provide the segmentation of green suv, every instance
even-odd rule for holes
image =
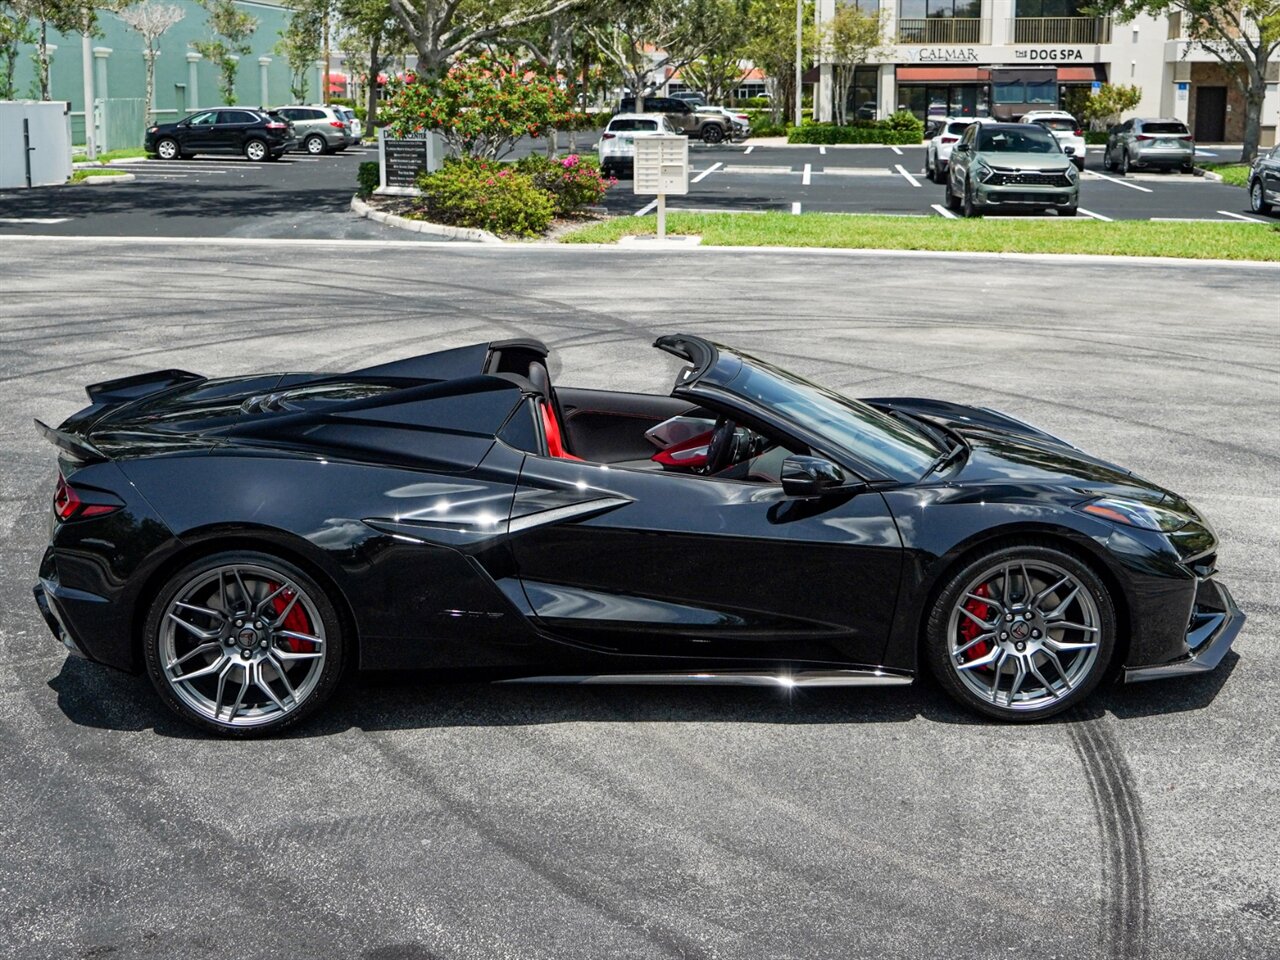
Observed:
[[[979,215],[989,208],[1031,209],[1038,211],[1054,209],[1062,216],[1075,216],[1078,208],[1079,174],[1071,159],[1065,154],[1052,133],[1039,123],[972,124],[951,152],[945,196],[947,208],[962,211],[966,217]]]

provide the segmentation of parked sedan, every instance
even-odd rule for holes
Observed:
[[[144,140],[144,150],[164,160],[185,158],[204,153],[238,153],[253,161],[275,160],[298,143],[290,121],[279,115],[261,109],[236,107],[202,110],[174,123],[159,124],[148,128]]]
[[[1254,212],[1261,214],[1271,213],[1280,203],[1280,146],[1276,146],[1268,153],[1260,153],[1253,163],[1248,184],[1248,188],[1251,208]]]
[[[960,142],[953,147],[945,195],[946,206],[953,210],[963,209],[965,217],[977,216],[986,208],[995,206],[1043,211],[1053,209],[1063,216],[1075,216],[1078,208],[1079,173],[1051,133],[1038,123],[974,123],[965,130]]]
[[[76,656],[148,676],[162,701],[185,721],[222,736],[278,732],[319,710],[351,667],[368,670],[483,668],[494,681],[551,684],[763,685],[771,688],[905,686],[926,669],[965,708],[1008,722],[1043,719],[1082,703],[1108,677],[1136,681],[1202,674],[1219,666],[1245,619],[1216,573],[1218,540],[1203,514],[1178,495],[1004,413],[942,400],[845,397],[732,348],[677,333],[654,343],[683,365],[669,393],[621,393],[552,383],[546,345],[530,339],[484,342],[344,373],[279,373],[213,378],[171,369],[88,386],[90,405],[55,428],[36,423],[60,456],[34,598],[54,636]],[[671,457],[672,444],[706,446],[698,457]],[[113,687],[84,683],[82,696]],[[687,419],[689,430],[657,429]]]
[[[598,143],[598,154],[601,173],[607,176],[629,176],[633,171],[635,155],[634,135],[639,134],[657,133],[674,134],[678,132],[667,121],[665,115],[658,113],[646,113],[642,114],[620,113],[611,118]]]
[[[1178,119],[1141,119],[1135,118],[1113,127],[1109,130],[1103,158],[1104,168],[1125,175],[1132,169],[1179,169],[1186,174],[1194,170],[1195,145],[1193,136],[1185,124]]]
[[[350,124],[337,108],[321,105],[295,105],[278,108],[275,112],[290,121],[303,148],[308,154],[317,155],[343,150],[354,140]]]

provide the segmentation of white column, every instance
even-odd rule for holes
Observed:
[[[898,109],[895,64],[881,64],[879,70],[878,82],[879,118],[886,119]]]
[[[93,70],[91,60],[91,44],[89,35],[85,32],[82,36],[82,76],[84,107],[84,124],[87,153],[88,159],[93,160],[97,157],[97,140],[92,121],[94,95]]]
[[[817,109],[817,119],[821,122],[829,122],[834,120],[833,104],[834,92],[834,73],[832,64],[824,62],[819,64],[819,77],[815,92],[815,105]]]
[[[317,72],[317,94],[313,101],[314,103],[324,103],[326,98],[327,69],[327,65],[324,60],[317,60],[315,64]]]
[[[107,77],[107,61],[113,50],[106,47],[93,47],[93,54],[95,61],[95,69],[97,97],[105,100],[109,97]]]
[[[267,56],[258,57],[259,73],[260,97],[260,106],[264,108],[270,108],[269,83],[269,67],[272,61],[272,57]]]
[[[187,100],[186,109],[192,111],[198,109],[199,103],[198,80],[198,64],[202,57],[200,53],[189,50],[186,55],[188,66]]]

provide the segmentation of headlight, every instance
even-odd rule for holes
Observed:
[[[1139,501],[1110,497],[1102,497],[1087,502],[1076,508],[1082,512],[1118,523],[1142,529],[1167,533],[1175,531],[1189,523],[1192,518],[1164,507]]]
[[[995,172],[984,160],[978,159],[975,164],[975,171],[979,179],[984,182],[988,180]]]
[[[1078,179],[1078,173],[1073,163],[1064,170],[1068,180],[1073,182]]]

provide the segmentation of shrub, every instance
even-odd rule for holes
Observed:
[[[1107,131],[1094,131],[1090,130],[1084,132],[1084,137],[1087,145],[1105,145],[1108,139],[1108,135]]]
[[[858,121],[842,126],[826,123],[815,123],[807,122],[790,130],[788,136],[788,143],[811,144],[919,144],[923,136],[923,124],[909,112],[901,111],[882,121]]]
[[[485,229],[498,233],[522,236],[536,236],[547,230],[555,211],[555,203],[549,193],[537,187],[532,176],[509,165],[483,160],[463,159],[448,162],[441,170],[419,175],[418,186],[423,192],[421,209],[435,222]]]
[[[357,172],[358,195],[362,197],[369,197],[380,185],[380,167],[378,161],[366,161],[359,164]]]
[[[600,202],[608,188],[616,183],[616,179],[602,176],[594,160],[572,154],[566,157],[554,159],[539,155],[532,155],[522,159],[515,164],[517,170],[531,177],[535,186],[549,194],[553,201],[555,214],[559,216],[571,215]]]

